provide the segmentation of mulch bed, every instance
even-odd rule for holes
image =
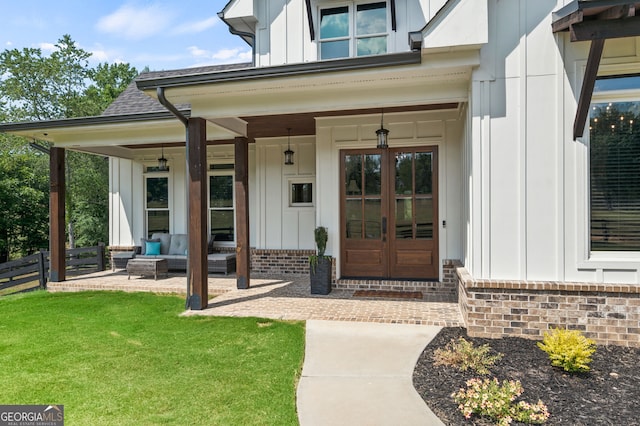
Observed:
[[[598,346],[596,352],[592,357],[591,371],[587,373],[571,374],[550,365],[547,354],[536,346],[536,341],[518,338],[489,339],[469,338],[463,328],[444,328],[424,350],[415,368],[413,379],[415,388],[435,414],[447,425],[486,425],[492,423],[475,415],[469,420],[464,419],[450,395],[465,386],[466,380],[479,376],[472,371],[461,372],[451,367],[433,365],[433,353],[435,349],[443,347],[451,340],[461,336],[477,345],[488,343],[493,350],[505,354],[491,369],[492,375],[500,380],[520,380],[525,390],[520,399],[532,403],[542,400],[547,406],[551,416],[546,425],[574,425],[578,426],[609,425],[640,425],[640,348],[629,348],[614,346]]]
[[[376,290],[356,290],[353,294],[354,297],[379,298],[406,299],[423,299],[423,294],[419,291],[398,291]]]

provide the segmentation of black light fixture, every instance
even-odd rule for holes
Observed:
[[[388,148],[388,138],[389,130],[383,127],[383,122],[384,112],[382,109],[381,122],[381,128],[376,131],[377,139],[377,148],[381,148],[384,149]]]
[[[294,164],[293,157],[294,153],[295,152],[290,149],[290,138],[291,128],[288,128],[288,148],[284,153],[285,159],[284,164],[287,165],[292,165]]]
[[[164,156],[163,151],[163,146],[162,144],[161,149],[162,149],[160,158],[158,158],[158,171],[160,171],[164,172],[169,170],[167,165],[168,161]]]

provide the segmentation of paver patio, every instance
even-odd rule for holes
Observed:
[[[421,299],[354,298],[352,290],[334,290],[328,295],[311,295],[308,276],[252,276],[250,290],[237,290],[235,276],[218,277],[209,275],[209,293],[211,297],[208,308],[201,311],[187,311],[184,315],[237,316],[242,317],[251,316],[287,320],[331,320],[415,324],[445,326],[463,326],[461,314],[457,303],[444,302],[440,296],[425,296]],[[48,284],[48,290],[55,291],[111,290],[186,294],[186,279],[184,274],[170,273],[168,278],[157,280],[141,278],[127,280],[126,271],[106,271],[79,277],[73,277],[64,282]]]

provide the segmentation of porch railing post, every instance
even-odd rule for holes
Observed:
[[[104,271],[106,267],[105,256],[105,243],[101,242],[99,242],[97,248],[97,270],[100,271]]]

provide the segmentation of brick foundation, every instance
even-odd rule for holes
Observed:
[[[280,250],[258,249],[252,249],[251,254],[251,269],[252,273],[283,275],[309,275],[309,263],[308,256],[315,254],[315,250]]]
[[[464,267],[458,266],[456,270],[460,308],[469,336],[496,338],[512,336],[534,339],[541,339],[544,331],[554,328],[563,328],[581,330],[585,336],[593,339],[600,344],[640,347],[640,286],[615,284],[522,281],[484,280],[474,280]]]

